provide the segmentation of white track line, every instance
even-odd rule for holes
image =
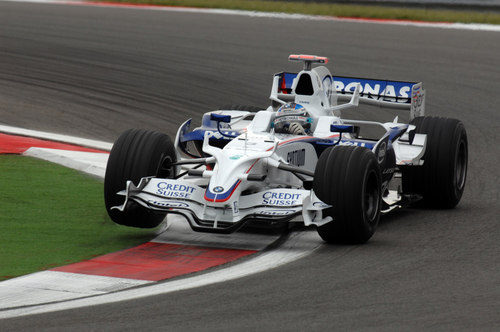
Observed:
[[[74,169],[100,178],[104,178],[106,166],[109,155],[106,153],[97,153],[78,151],[72,151],[56,149],[31,147],[22,154],[25,155],[41,159],[62,165],[63,166]]]
[[[0,282],[0,310],[22,306],[39,305],[44,303],[71,300],[88,296],[104,294],[150,283],[151,281],[138,280],[94,275],[85,275],[65,272],[51,271],[43,271]]]
[[[281,19],[316,20],[325,20],[341,22],[345,22],[381,24],[422,27],[432,28],[489,31],[500,32],[500,25],[485,24],[465,23],[430,22],[395,20],[346,18],[342,17],[326,16],[298,14],[263,12],[240,10],[201,8],[159,6],[149,5],[121,4],[80,1],[50,0],[3,0],[1,1],[23,2],[74,5],[114,8],[122,8],[140,10],[145,10],[185,12],[211,14],[232,15],[252,17],[259,17]]]

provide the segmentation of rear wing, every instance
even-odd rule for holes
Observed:
[[[339,100],[350,100],[357,83],[361,85],[360,103],[369,104],[383,107],[403,109],[410,111],[410,120],[417,116],[423,116],[425,113],[425,91],[421,82],[408,82],[370,79],[334,76],[334,82],[337,94]]]
[[[421,82],[407,82],[360,78],[349,77],[333,76],[334,84],[338,100],[343,101],[349,101],[358,83],[361,87],[359,102],[383,107],[410,110],[410,120],[418,116],[423,116],[425,113],[425,91]],[[277,89],[276,93],[278,97],[289,97],[293,96],[292,89],[293,80],[297,77],[297,73],[282,72],[275,75],[278,80]]]

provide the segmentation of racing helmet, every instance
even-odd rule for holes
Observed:
[[[294,103],[290,103],[284,105],[279,108],[276,114],[275,118],[273,122],[273,126],[276,133],[292,134],[297,135],[306,135],[310,133],[313,120],[309,115],[305,107],[299,104]]]

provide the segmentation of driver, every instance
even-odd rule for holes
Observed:
[[[311,131],[311,125],[313,120],[308,114],[306,109],[300,104],[290,103],[282,106],[277,110],[276,116],[273,122],[275,133],[289,134],[296,135],[309,135]]]

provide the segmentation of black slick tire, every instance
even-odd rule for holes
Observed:
[[[422,196],[421,206],[437,208],[453,208],[459,203],[465,187],[468,159],[468,142],[465,128],[459,120],[448,118],[426,116],[413,119],[411,124],[416,126],[415,133],[426,134],[427,138],[426,150],[422,158],[425,163],[421,166],[406,166],[401,168],[403,192],[409,194],[417,194]]]
[[[133,201],[129,202],[123,212],[110,208],[124,204],[124,196],[116,194],[126,188],[126,181],[130,180],[137,186],[141,178],[148,176],[175,177],[175,169],[168,170],[162,169],[158,175],[160,161],[164,158],[169,158],[175,163],[176,155],[174,146],[168,135],[158,132],[139,129],[131,129],[122,133],[114,144],[108,160],[104,182],[104,196],[106,209],[111,219],[117,224],[134,227],[145,228],[152,228],[158,226],[165,217],[166,213],[150,210]]]
[[[364,243],[370,239],[375,231],[380,217],[381,197],[381,172],[375,156],[371,150],[362,147],[344,146],[335,146],[327,149],[320,155],[315,171],[313,189],[318,198],[333,207],[323,210],[323,217],[331,216],[333,221],[321,226],[317,230],[322,239],[329,243],[336,243],[353,244]]]

